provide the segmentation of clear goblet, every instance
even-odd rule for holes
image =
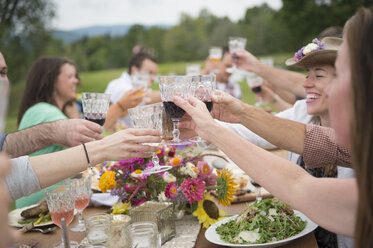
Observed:
[[[108,108],[109,108],[110,94],[96,93],[82,93],[83,112],[84,114],[85,119],[96,123],[102,126],[104,125]]]
[[[213,75],[205,75],[193,76],[192,79],[191,95],[200,100],[204,102],[209,112],[211,112],[213,106],[212,97],[215,91],[216,87],[216,76],[212,74]],[[205,142],[201,137],[197,136],[196,138],[192,139],[194,141],[200,143],[205,143]]]
[[[183,98],[188,99],[191,94],[192,84],[191,79],[192,81],[192,76],[159,76],[159,86],[164,109],[166,114],[170,117],[173,123],[173,130],[172,132],[173,136],[173,140],[165,143],[169,145],[185,145],[190,143],[190,141],[182,140],[179,138],[180,132],[178,128],[178,124],[181,118],[184,116],[185,112],[182,108],[178,107],[172,100],[174,96],[178,96]]]
[[[131,119],[134,124],[134,128],[150,128],[162,131],[162,104],[160,103],[150,105],[140,106],[128,110]],[[152,157],[153,167],[144,171],[144,174],[150,174],[162,172],[168,170],[172,168],[172,166],[165,166],[167,165],[160,166],[158,157],[156,152],[154,152]],[[159,146],[159,143],[152,143],[147,145]]]
[[[52,188],[45,190],[46,199],[49,211],[50,211],[52,222],[61,228],[61,219],[64,218],[66,222],[66,225],[68,225],[72,222],[74,215],[74,210],[75,200],[74,196],[64,189],[65,190]],[[54,247],[59,247],[64,248],[64,239],[62,234],[62,242],[54,245]],[[70,247],[78,247],[78,243],[75,241],[70,241]]]
[[[234,62],[237,62],[239,58],[236,54],[237,52],[245,50],[246,42],[247,41],[246,38],[236,37],[229,37],[229,53],[230,53],[232,57]],[[236,68],[236,66],[234,63],[232,69],[233,70],[237,69]]]
[[[74,179],[69,179],[65,180],[65,186],[68,191],[75,197],[75,208],[78,212],[78,223],[72,226],[71,226],[70,230],[76,232],[81,232],[85,231],[85,226],[84,221],[82,215],[83,211],[88,205],[90,200],[91,192],[91,179],[90,175],[85,177]]]

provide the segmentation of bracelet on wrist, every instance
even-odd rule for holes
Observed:
[[[87,161],[90,166],[90,161],[87,150],[85,144],[86,143],[82,143],[86,156]]]

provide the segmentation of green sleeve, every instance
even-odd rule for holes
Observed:
[[[53,105],[48,103],[43,102],[34,105],[27,110],[22,118],[19,126],[19,130],[25,129],[42,123],[51,122],[59,120],[68,119],[57,107]],[[64,149],[63,147],[55,144],[44,148],[29,155],[31,156],[40,155],[54,152],[59,151]]]

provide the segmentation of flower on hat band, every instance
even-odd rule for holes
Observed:
[[[326,43],[322,41],[322,42],[316,38],[312,40],[312,43],[306,44],[308,45],[302,47],[301,49],[296,52],[293,58],[295,62],[296,61],[297,62],[307,55],[313,51],[321,50],[325,50],[326,49],[325,44]]]

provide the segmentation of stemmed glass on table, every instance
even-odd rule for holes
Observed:
[[[246,42],[247,41],[245,38],[237,37],[229,37],[229,53],[231,54],[233,61],[236,62],[237,62],[239,58],[236,54],[238,52],[243,51],[245,50]],[[235,63],[234,63],[232,68],[231,69],[231,70],[235,71],[237,67],[236,67]]]
[[[155,104],[147,105],[129,109],[128,111],[135,128],[150,128],[162,131],[162,103],[157,103]],[[156,152],[154,152],[152,157],[153,167],[144,171],[144,174],[150,174],[162,172],[168,170],[172,168],[172,166],[165,166],[167,165],[160,166],[158,157]],[[159,143],[150,143],[152,144],[147,143],[149,145],[159,146]]]
[[[212,75],[205,75],[193,76],[192,78],[191,95],[198,99],[199,100],[204,102],[209,112],[211,112],[213,106],[212,97],[215,91],[216,87],[216,77],[213,73]],[[202,143],[206,142],[200,137],[198,136],[192,140],[199,143],[204,142]]]
[[[61,228],[61,222],[62,218],[64,218],[67,226],[72,222],[74,215],[75,197],[69,192],[65,190],[52,188],[45,190],[46,199],[49,211],[50,211],[52,222]],[[54,247],[59,247],[64,248],[64,239],[62,234],[62,242],[54,245]],[[78,247],[78,243],[75,241],[70,241],[70,247]]]
[[[110,94],[98,93],[82,93],[82,98],[83,108],[84,118],[88,120],[96,123],[102,126],[104,125],[108,108],[109,108]]]
[[[178,107],[173,101],[173,96],[178,96],[183,98],[187,100],[191,94],[192,76],[159,76],[159,86],[162,100],[164,109],[166,114],[170,117],[173,123],[173,130],[172,132],[173,136],[173,140],[163,143],[169,145],[186,145],[190,143],[190,141],[179,139],[180,131],[178,127],[178,124],[181,118],[184,116],[185,112],[182,108]]]
[[[69,179],[65,180],[65,186],[68,191],[75,197],[75,208],[78,212],[78,223],[72,226],[71,226],[70,230],[76,232],[81,232],[85,231],[85,226],[84,221],[82,215],[83,211],[88,205],[90,200],[91,194],[91,179],[90,175],[85,177],[73,179]]]
[[[253,73],[250,73],[246,78],[248,85],[251,89],[254,94],[258,97],[258,102],[254,105],[258,107],[264,105],[264,103],[260,94],[261,94],[261,87],[263,83],[263,79],[259,76]]]

